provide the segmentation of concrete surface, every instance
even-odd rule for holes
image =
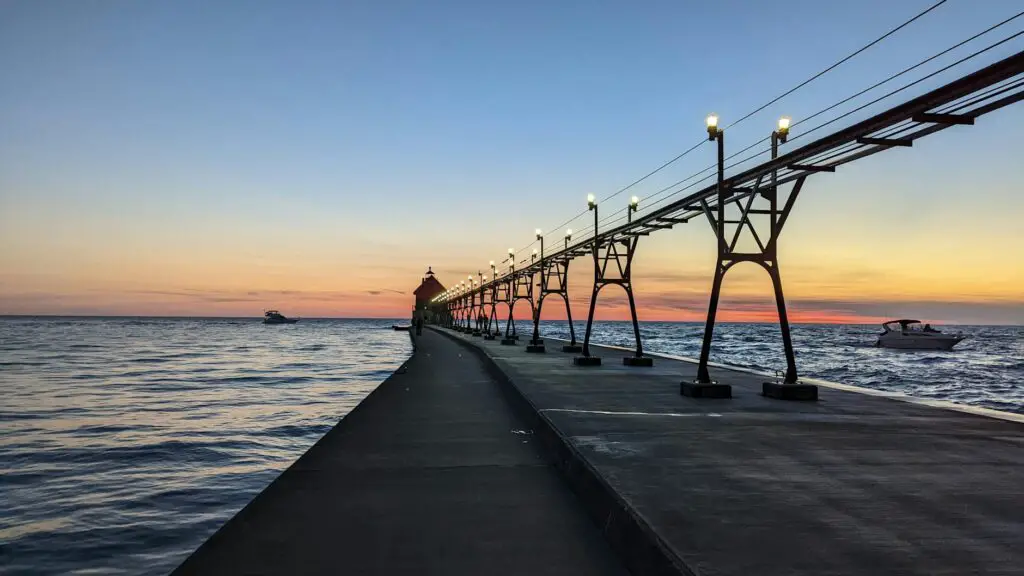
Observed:
[[[699,399],[680,396],[680,382],[696,375],[695,364],[658,358],[652,368],[623,367],[620,358],[630,353],[602,347],[597,353],[606,360],[602,367],[576,367],[552,340],[548,354],[528,354],[521,349],[447,332],[452,339],[467,340],[522,396],[522,404],[536,413],[535,428],[550,427],[563,474],[599,520],[615,498],[628,512],[634,525],[628,544],[607,535],[626,562],[643,534],[677,560],[681,572],[705,575],[1024,575],[1024,424],[825,387],[816,402],[794,402],[761,397],[762,376],[713,367],[712,378],[732,386],[732,399]],[[612,496],[592,496],[603,489]]]
[[[425,329],[413,357],[286,471],[197,550],[176,570],[175,574],[339,574],[520,575],[625,574],[624,568],[557,471],[541,458],[533,436],[517,418],[477,356],[445,337]],[[522,347],[506,347],[521,353]]]

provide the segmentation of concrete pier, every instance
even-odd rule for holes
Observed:
[[[544,355],[444,329],[428,329],[418,340],[415,356],[193,554],[175,573],[364,574],[674,574],[782,576],[1020,574],[1024,561],[1024,419],[1000,419],[830,387],[819,387],[819,401],[789,401],[762,396],[763,376],[719,367],[711,369],[713,379],[731,386],[732,398],[697,398],[680,395],[680,381],[696,369],[685,361],[659,357],[650,368],[622,365],[631,352],[600,346],[604,366],[573,366],[574,352],[561,352],[561,342],[550,338]]]
[[[623,367],[621,360],[632,352],[601,347],[599,354],[607,360],[602,367],[574,367],[571,353],[532,354],[486,342],[470,342],[471,347],[494,366],[534,416],[532,425],[615,549],[634,573],[651,573],[637,565],[672,565],[679,573],[726,575],[1018,575],[1024,566],[1024,423],[821,386],[817,402],[788,401],[762,396],[763,376],[720,368],[711,370],[713,379],[732,386],[732,399],[682,397],[679,382],[696,371],[695,364],[660,358],[648,368]]]
[[[524,575],[623,575],[625,570],[568,486],[542,457],[533,434],[516,415],[480,359],[454,341],[425,329],[412,358],[176,569],[175,574],[337,574]]]

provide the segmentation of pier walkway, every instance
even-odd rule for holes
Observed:
[[[531,424],[614,547],[636,574],[652,572],[636,568],[638,561],[655,567],[660,553],[682,573],[717,575],[1018,575],[1024,566],[1024,427],[1022,423],[822,386],[818,402],[784,401],[760,396],[762,376],[719,368],[710,370],[712,378],[733,385],[732,399],[699,399],[680,395],[680,374],[695,374],[696,365],[657,357],[654,367],[623,367],[624,351],[595,346],[604,366],[579,367],[551,341],[547,353],[527,354],[522,344],[509,346],[441,328],[451,338],[462,340],[507,377],[505,385],[521,394],[523,404],[535,414]],[[646,536],[655,544],[646,549],[640,544]]]
[[[175,570],[175,574],[411,574],[436,575],[485,574],[614,575],[626,572],[574,494],[545,460],[478,357],[460,345],[434,332],[425,331],[412,358]]]

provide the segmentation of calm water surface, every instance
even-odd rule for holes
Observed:
[[[391,320],[305,320],[293,326],[264,326],[253,320],[0,318],[0,573],[49,573],[159,574],[168,572],[318,439],[408,357],[411,348],[407,334],[390,330]],[[1024,327],[962,327],[973,336],[951,352],[907,352],[872,348],[877,329],[873,326],[797,325],[792,329],[802,374],[846,383],[1024,413]],[[724,324],[717,328],[712,360],[768,370],[784,366],[777,325]],[[686,356],[698,356],[702,324],[646,323],[641,326],[647,350]],[[594,341],[629,346],[633,337],[630,323],[602,322],[595,324]],[[544,323],[546,336],[569,335],[566,322]]]
[[[412,348],[407,334],[390,330],[391,321],[337,320],[304,320],[296,325],[264,326],[258,320],[114,319],[34,319],[0,318],[0,439],[0,571],[8,573],[101,573],[118,574],[167,573],[319,438],[407,358]]]

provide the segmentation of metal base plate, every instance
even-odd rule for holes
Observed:
[[[623,365],[627,366],[646,367],[653,367],[653,358],[649,357],[637,357],[633,356],[631,357],[623,357]]]
[[[568,353],[582,353],[582,345],[562,345],[562,351]]]
[[[500,341],[502,345],[517,345],[518,341],[514,338],[504,338]]]
[[[482,337],[486,340],[493,340],[495,339],[495,335],[491,334],[486,334]]]
[[[764,382],[762,388],[762,394],[767,397],[785,400],[814,401],[818,400],[818,387],[814,385],[798,383],[792,384],[786,384],[778,382]]]
[[[726,384],[721,384],[714,382],[710,383],[688,382],[682,382],[680,390],[681,395],[695,398],[731,398],[731,386]]]
[[[601,358],[594,356],[578,356],[573,359],[573,364],[577,366],[601,366]]]
[[[546,352],[544,344],[530,344],[526,346],[526,351],[530,353],[544,353]]]

